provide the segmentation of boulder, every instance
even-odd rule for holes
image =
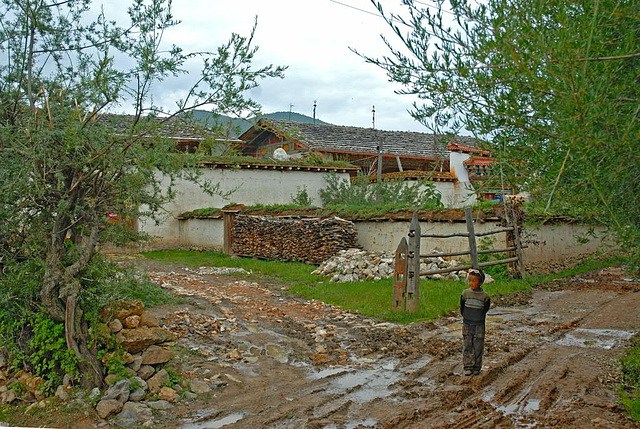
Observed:
[[[138,371],[137,372],[138,376],[144,380],[147,380],[152,377],[152,376],[155,372],[155,370],[153,366],[149,365],[142,365]]]
[[[141,326],[152,327],[159,327],[160,325],[160,321],[154,316],[147,312],[143,312],[140,317],[140,324]]]
[[[70,396],[67,387],[63,385],[59,385],[55,393],[55,397],[59,399],[60,401],[65,402],[70,398]]]
[[[135,376],[131,379],[133,387],[137,386],[141,387],[144,390],[148,390],[148,386],[147,382],[140,377],[136,376]]]
[[[124,319],[124,326],[129,329],[133,329],[137,328],[140,324],[140,316],[138,315],[133,315]]]
[[[123,405],[122,410],[115,419],[115,422],[121,426],[126,427],[133,427],[142,422],[148,421],[153,418],[152,411],[147,405],[133,402],[129,402]]]
[[[132,357],[131,362],[128,363],[129,368],[130,368],[135,371],[139,371],[142,365],[142,356],[140,355],[135,355],[133,356]]]
[[[124,379],[117,382],[107,390],[101,399],[106,400],[114,399],[124,404],[129,399],[131,382],[127,379]]]
[[[128,317],[134,315],[141,315],[144,308],[142,301],[136,300],[134,301],[119,301],[105,305],[101,310],[101,315],[104,322],[114,319],[124,320]]]
[[[211,390],[210,386],[206,383],[202,381],[196,380],[192,380],[190,383],[190,391],[196,394],[202,394],[209,393]]]
[[[174,405],[173,405],[169,402],[165,400],[159,400],[152,402],[148,402],[148,406],[153,409],[156,410],[168,410],[174,408]]]
[[[115,374],[108,374],[105,378],[104,380],[107,385],[110,386],[117,382],[118,378]]]
[[[162,369],[152,377],[147,380],[148,387],[150,392],[154,394],[159,392],[162,386],[170,383],[170,378],[168,372],[164,369]]]
[[[120,332],[123,328],[122,322],[118,319],[114,319],[108,323],[108,326],[111,331],[111,332],[116,333]]]
[[[142,364],[147,365],[153,365],[157,364],[166,363],[174,357],[174,353],[164,348],[158,346],[152,345],[145,350],[142,355]]]
[[[168,387],[161,387],[159,393],[158,391],[158,396],[160,400],[165,400],[171,403],[174,403],[178,401],[178,396],[177,392],[173,389]]]
[[[129,399],[130,401],[135,402],[139,402],[143,400],[146,396],[146,392],[143,388],[139,388],[130,393]]]
[[[106,399],[108,400],[103,400],[98,403],[96,407],[96,410],[101,419],[106,419],[109,415],[117,413],[121,411],[123,407],[122,403],[114,399]]]
[[[171,332],[161,328],[140,327],[136,329],[123,329],[116,335],[116,339],[121,343],[124,349],[131,353],[136,353],[141,351],[152,345],[175,340],[176,336]]]

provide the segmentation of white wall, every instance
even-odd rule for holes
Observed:
[[[176,196],[173,201],[164,206],[164,219],[158,226],[151,219],[140,219],[138,223],[139,229],[154,236],[162,237],[162,242],[168,245],[182,245],[180,236],[179,223],[176,217],[182,213],[196,209],[212,207],[223,207],[231,202],[248,205],[263,204],[289,204],[298,191],[305,187],[314,205],[321,206],[319,191],[327,187],[326,179],[328,172],[251,169],[240,169],[204,168],[201,180],[208,180],[213,184],[220,183],[222,193],[233,191],[226,200],[219,196],[211,196],[207,194],[195,184],[186,180],[178,180],[174,185]],[[349,181],[349,173],[336,173],[340,179]],[[170,182],[168,178],[163,178],[162,186],[167,189]]]
[[[450,207],[458,207],[471,206],[476,203],[476,198],[473,186],[470,181],[468,171],[464,165],[464,161],[468,160],[471,156],[469,154],[457,152],[450,152],[449,156],[450,160],[450,171],[453,176],[457,178],[456,188],[453,193],[454,197],[453,199],[457,205]]]

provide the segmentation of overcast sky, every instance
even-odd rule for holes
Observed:
[[[254,43],[260,48],[255,60],[256,65],[274,64],[289,66],[284,79],[268,79],[251,92],[251,96],[263,106],[263,112],[288,111],[292,103],[293,111],[312,116],[314,100],[317,100],[317,118],[334,124],[364,127],[372,127],[372,105],[376,111],[375,126],[380,129],[427,132],[426,128],[411,118],[407,112],[413,102],[411,97],[393,93],[399,87],[389,82],[383,70],[367,63],[348,49],[352,47],[367,55],[376,56],[388,53],[380,38],[381,33],[390,34],[387,25],[382,18],[340,4],[335,1],[374,13],[378,12],[368,0],[173,0],[174,17],[183,22],[166,34],[166,41],[177,44],[187,51],[212,50],[227,41],[232,31],[247,36],[257,15],[259,21]],[[164,86],[155,101],[168,108],[173,108],[176,100],[183,96],[188,83],[184,79],[184,88],[176,82]],[[108,14],[125,12],[128,2],[124,0],[105,0],[104,5]],[[399,11],[400,0],[381,0],[386,9]]]

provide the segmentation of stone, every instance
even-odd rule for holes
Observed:
[[[117,413],[121,411],[123,407],[122,403],[114,399],[106,399],[108,400],[103,400],[98,403],[96,407],[96,410],[101,419],[106,419],[109,415]]]
[[[159,327],[160,323],[159,319],[147,312],[143,312],[140,316],[140,326],[153,327]]]
[[[129,399],[131,382],[127,379],[124,379],[117,382],[107,390],[101,399],[106,400],[114,399],[124,404]]]
[[[485,273],[485,280],[483,284],[489,284],[495,282],[495,279],[491,276],[490,275]]]
[[[174,408],[174,405],[173,405],[169,402],[165,400],[157,400],[159,401],[147,402],[149,403],[147,405],[151,408],[155,410],[168,410]]]
[[[147,421],[153,418],[152,410],[146,405],[141,403],[127,402],[123,407],[121,412],[115,417],[115,422],[121,426],[126,427],[134,427],[140,422]]]
[[[131,380],[134,387],[137,385],[138,386],[145,390],[148,390],[148,386],[147,382],[140,377],[138,376],[134,376]]]
[[[147,380],[148,387],[150,392],[154,394],[159,392],[162,386],[167,384],[171,381],[168,372],[164,369],[162,369],[152,377]]]
[[[191,391],[192,392],[196,394],[203,394],[211,392],[211,390],[210,386],[206,383],[202,381],[196,380],[192,380],[189,387]]]
[[[138,371],[137,372],[138,376],[144,380],[147,380],[152,377],[155,372],[155,368],[153,366],[149,365],[142,365]]]
[[[72,378],[71,378],[70,374],[65,374],[63,378],[62,386],[69,386],[71,382]]]
[[[129,400],[133,402],[139,402],[143,400],[146,396],[147,392],[142,388],[139,388],[134,391],[130,393]]]
[[[147,348],[142,354],[142,364],[147,365],[152,365],[166,363],[174,357],[174,353],[164,348],[158,346],[152,345]]]
[[[104,380],[107,385],[110,386],[114,384],[118,379],[118,377],[114,374],[108,374],[105,378]]]
[[[139,371],[142,365],[142,356],[140,355],[135,355],[133,356],[132,357],[131,362],[128,363],[129,368],[130,368],[135,371]]]
[[[142,301],[136,300],[132,301],[119,301],[105,305],[101,310],[102,319],[106,322],[113,319],[123,320],[132,315],[141,315],[144,308]]]
[[[178,401],[178,396],[177,392],[173,389],[168,387],[161,387],[160,391],[158,392],[158,396],[160,400],[165,400],[171,403],[174,403]]]
[[[140,324],[140,316],[138,315],[133,315],[124,319],[124,326],[129,329],[133,329],[137,328]]]
[[[97,387],[96,387],[92,389],[89,394],[89,400],[93,402],[99,399],[101,395],[100,389]]]
[[[111,332],[116,333],[120,332],[123,328],[123,326],[122,322],[118,319],[115,319],[108,323],[108,326],[111,331]]]
[[[136,353],[141,351],[152,345],[174,340],[178,338],[171,332],[162,328],[139,327],[136,329],[123,329],[116,335],[116,339],[120,342],[123,348],[130,353]]]
[[[13,390],[9,390],[0,394],[0,403],[9,404],[10,404],[17,400],[18,398],[16,394]]]
[[[66,402],[70,397],[67,387],[68,386],[60,385],[57,389],[55,393],[55,397],[59,399],[61,401]]]
[[[198,395],[192,392],[188,391],[187,391],[183,393],[184,398],[188,400],[192,400],[196,398],[197,398]]]

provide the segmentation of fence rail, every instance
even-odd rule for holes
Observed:
[[[419,283],[420,277],[457,271],[465,271],[472,268],[476,269],[503,264],[512,264],[515,276],[520,278],[524,275],[522,251],[522,247],[517,225],[507,217],[507,227],[476,233],[474,227],[472,212],[469,207],[465,212],[467,232],[444,234],[421,233],[417,212],[413,215],[407,240],[403,238],[396,252],[396,274],[394,278],[394,288],[393,309],[414,312],[418,310],[419,296]],[[468,237],[469,250],[456,252],[421,254],[420,249],[421,238],[453,238],[455,237]],[[426,271],[420,271],[420,258],[427,258],[457,256],[465,256],[470,255],[471,265],[465,265]],[[476,237],[482,237],[501,233],[507,233],[507,247],[501,248],[477,250]],[[511,253],[510,257],[498,260],[485,262],[479,262],[478,258],[480,254]]]

